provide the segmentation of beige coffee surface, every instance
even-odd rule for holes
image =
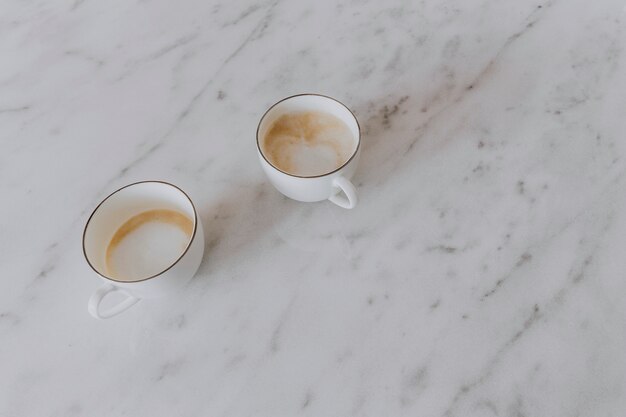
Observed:
[[[132,281],[145,278],[160,273],[177,260],[186,248],[193,231],[193,220],[184,214],[177,211],[166,209],[155,209],[140,213],[130,218],[119,227],[113,236],[107,248],[105,261],[108,275],[116,279],[124,281]]]
[[[340,119],[329,113],[316,111],[287,113],[279,117],[268,130],[264,138],[262,149],[265,156],[272,165],[289,174],[300,176],[317,176],[331,172],[340,167],[350,158],[356,148],[356,141],[349,127]]]

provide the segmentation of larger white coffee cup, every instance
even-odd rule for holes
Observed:
[[[112,193],[96,207],[86,224],[83,235],[83,249],[86,261],[105,283],[89,299],[88,310],[93,317],[100,319],[112,317],[126,310],[143,298],[157,297],[180,289],[194,276],[201,262],[204,250],[204,236],[199,216],[190,198],[179,188],[169,183],[158,181],[145,181],[128,185]],[[113,292],[123,293],[127,298],[103,312],[100,305],[103,299]]]
[[[286,196],[299,201],[308,202],[322,201],[327,199],[343,208],[350,209],[355,207],[357,203],[357,195],[355,187],[350,180],[356,169],[360,154],[360,130],[358,122],[354,115],[345,105],[334,99],[326,96],[315,94],[300,94],[283,99],[270,107],[260,120],[257,131],[257,147],[259,159],[263,169],[270,181],[276,189]],[[297,175],[280,168],[277,163],[272,163],[264,142],[268,133],[282,116],[292,114],[301,114],[305,112],[318,112],[334,116],[346,125],[351,135],[352,142],[349,157],[340,165],[318,175]]]

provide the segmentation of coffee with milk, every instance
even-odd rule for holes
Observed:
[[[147,278],[160,273],[174,263],[184,252],[191,239],[194,224],[192,219],[177,211],[166,209],[154,209],[139,213],[126,221],[116,230],[107,247],[105,257],[106,270],[109,276],[119,281],[135,281]]]
[[[261,143],[262,151],[271,165],[284,172],[298,177],[314,177],[329,173],[339,168],[348,161],[356,149],[357,141],[350,129],[341,119],[329,113],[318,111],[304,111],[284,114],[277,118],[267,131]]]

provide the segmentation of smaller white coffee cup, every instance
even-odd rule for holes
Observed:
[[[262,117],[257,128],[257,151],[262,167],[268,178],[277,190],[286,196],[298,201],[309,202],[328,200],[343,208],[350,209],[354,208],[358,201],[355,187],[350,180],[356,169],[360,154],[360,128],[357,120],[353,113],[344,105],[335,99],[317,94],[300,94],[285,98],[270,107]],[[298,176],[285,172],[269,162],[269,158],[264,156],[262,142],[275,121],[284,114],[305,111],[318,111],[330,114],[338,118],[347,125],[354,137],[354,149],[352,155],[344,164],[332,171],[317,176]]]
[[[88,303],[88,310],[93,317],[100,319],[110,318],[126,310],[143,298],[158,297],[182,288],[195,274],[201,262],[204,250],[204,239],[202,226],[196,210],[190,198],[179,188],[163,181],[143,181],[122,187],[105,198],[94,210],[86,224],[83,235],[83,250],[86,261],[105,283],[93,293]],[[109,243],[117,230],[130,218],[140,213],[155,209],[175,210],[193,220],[193,231],[185,248],[175,262],[157,274],[130,281],[123,281],[107,275],[106,260],[106,253]],[[127,296],[123,301],[102,312],[100,305],[103,299],[114,291],[122,293]]]

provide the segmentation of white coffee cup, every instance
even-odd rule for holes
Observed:
[[[323,201],[327,199],[343,208],[350,209],[354,208],[358,201],[355,187],[350,180],[356,169],[360,154],[360,128],[357,120],[353,113],[344,105],[335,99],[326,96],[315,94],[301,94],[285,98],[270,107],[262,117],[257,128],[257,150],[262,167],[267,176],[276,189],[286,196],[298,201],[309,202]],[[288,173],[273,165],[263,153],[261,143],[276,120],[284,114],[304,111],[318,111],[328,113],[338,118],[347,125],[354,137],[354,150],[350,158],[341,166],[329,172],[314,176],[299,176]]]
[[[158,297],[182,288],[195,274],[201,262],[204,250],[204,236],[199,216],[190,198],[179,188],[169,183],[158,181],[144,181],[128,185],[117,190],[104,199],[94,210],[86,224],[83,235],[83,250],[86,261],[105,283],[93,293],[88,303],[88,310],[92,316],[99,319],[110,318],[126,310],[143,298]],[[155,209],[175,210],[193,220],[193,231],[185,248],[176,261],[158,273],[144,278],[130,281],[123,281],[107,275],[105,255],[111,238],[121,225],[136,214]],[[103,299],[113,292],[123,293],[126,297],[123,301],[102,312],[100,305]]]

